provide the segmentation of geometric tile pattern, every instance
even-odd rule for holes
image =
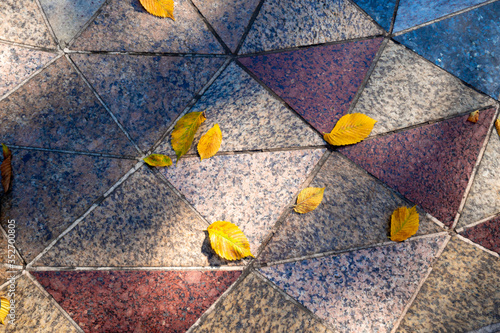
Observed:
[[[463,236],[468,238],[474,242],[492,251],[496,252],[500,254],[500,218],[496,217],[488,221],[471,227],[466,229],[459,233]]]
[[[354,0],[355,3],[368,14],[381,26],[387,31],[391,30],[390,29],[391,21],[393,16],[396,2],[396,0],[379,1],[377,0]]]

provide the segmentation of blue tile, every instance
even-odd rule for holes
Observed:
[[[387,31],[389,31],[393,14],[395,8],[396,0],[387,0],[383,1],[379,0],[354,0],[355,3],[360,7],[369,15],[380,25]]]
[[[394,38],[408,47],[471,85],[495,98],[499,98],[500,88],[500,48],[500,24],[498,20],[500,16],[500,2],[495,2],[465,13],[421,28]]]

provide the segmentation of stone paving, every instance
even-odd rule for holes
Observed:
[[[1,197],[0,282],[3,294],[15,288],[15,323],[0,328],[0,332],[427,332],[500,332],[500,138],[492,125],[499,115],[500,79],[500,0],[176,0],[174,21],[148,15],[137,0],[1,0],[0,5],[0,140],[13,150],[14,189]],[[175,167],[154,169],[141,162],[143,157],[154,152],[174,156],[169,137],[177,118],[192,111],[205,111],[207,118],[194,142],[217,122],[224,136],[218,155],[200,162],[194,147]],[[217,220],[231,221],[245,231],[255,257],[231,263],[219,258],[210,247],[206,227]],[[368,140],[342,149],[329,146],[322,138],[343,114],[362,113],[378,120]],[[390,216],[396,207],[416,205],[420,216],[419,232],[403,243],[388,240]],[[299,191],[307,186],[326,187],[322,204],[314,211],[300,216],[291,210]],[[16,258],[9,266],[7,232],[14,219]],[[469,112],[481,110],[477,124],[467,122]]]

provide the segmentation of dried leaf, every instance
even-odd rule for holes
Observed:
[[[207,228],[209,235],[212,249],[221,257],[228,260],[239,260],[248,256],[254,257],[253,256],[250,251],[250,246],[248,240],[239,227],[230,222],[224,221],[216,221]]]
[[[139,0],[148,13],[159,17],[175,19],[173,15],[174,9],[174,0]]]
[[[470,114],[467,120],[470,122],[475,123],[479,120],[479,110],[477,110],[475,111],[470,113]]]
[[[500,136],[500,119],[496,119],[495,123],[495,127],[499,136]]]
[[[152,154],[143,159],[148,165],[158,167],[167,167],[172,165],[173,163],[169,156],[164,155],[160,154]]]
[[[347,145],[357,143],[368,137],[377,121],[365,115],[358,113],[344,115],[338,122],[337,122],[333,130],[329,133],[324,133],[324,139],[329,143],[336,146]]]
[[[217,153],[220,148],[222,140],[222,134],[218,124],[216,124],[201,137],[197,147],[201,160],[212,157]]]
[[[310,187],[302,190],[299,195],[297,199],[297,204],[294,208],[295,212],[300,213],[307,213],[316,209],[321,202],[323,198],[324,190],[326,188],[318,188]]]
[[[203,112],[193,112],[185,115],[177,122],[171,135],[171,140],[172,146],[177,156],[177,161],[185,154],[188,152],[191,146],[194,139],[195,134],[199,127],[206,119]]]
[[[390,239],[393,241],[398,241],[398,242],[406,240],[417,232],[419,227],[419,214],[417,213],[416,206],[409,209],[406,207],[400,207],[396,209],[393,213],[391,217],[391,235]]]
[[[3,325],[5,325],[5,320],[10,310],[10,300],[4,297],[0,297],[0,304],[1,302],[0,311],[0,323]]]
[[[1,182],[5,193],[7,193],[9,190],[11,186],[11,182],[13,174],[12,171],[12,155],[9,149],[6,145],[2,144],[3,151],[3,155],[4,159],[0,166]]]

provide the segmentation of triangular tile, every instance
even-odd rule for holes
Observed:
[[[217,33],[231,50],[234,52],[249,23],[253,13],[261,0],[193,0],[193,3],[198,7],[200,11],[213,27]]]
[[[175,168],[169,168],[161,171],[167,178],[186,198],[209,223],[221,220],[230,221],[241,228],[250,241],[251,249],[255,254],[258,247],[276,222],[282,212],[290,203],[293,196],[324,153],[325,149],[297,150],[279,152],[271,152],[250,154],[218,155],[200,162],[198,157],[182,158]]]
[[[171,266],[180,267],[209,265],[209,255],[204,243],[206,236],[205,231],[208,225],[199,218],[192,209],[159,178],[143,167],[132,175],[92,212],[48,251],[35,265],[67,267],[76,266],[149,266]]]
[[[482,112],[478,122],[474,124],[467,121],[468,115],[458,117],[432,124],[365,141],[351,147],[341,148],[341,152],[360,166],[395,189],[409,199],[448,226],[452,225],[471,175],[474,166],[495,112],[494,108]]]
[[[485,248],[500,254],[500,218],[498,216],[494,218],[487,221],[471,227],[466,229],[460,233],[462,236],[466,237]]]
[[[57,54],[35,50],[7,44],[0,44],[0,73],[2,73],[2,79],[0,82],[0,98],[21,83],[37,70],[42,67],[57,56]]]
[[[4,236],[3,232],[0,233],[0,285],[2,285],[10,279],[18,275],[22,272],[22,267],[24,264],[23,260],[19,257],[18,252],[12,248],[12,238],[15,242],[15,232],[17,227],[14,221],[8,219],[9,224],[7,224],[5,229],[9,238]]]
[[[500,2],[497,1],[481,7],[423,27],[396,37],[395,39],[421,55],[479,90],[484,92],[497,100],[500,96],[500,82],[498,78],[500,74],[500,59],[495,55],[500,53],[500,39],[490,37],[500,35],[500,26],[497,21],[500,16]]]
[[[247,67],[261,80],[320,132],[330,132],[338,119],[347,112],[348,108],[367,72],[382,42],[381,38],[323,46],[319,46],[288,52],[269,54],[239,59]]]
[[[425,277],[431,264],[449,236],[442,234],[383,247],[377,247],[355,251],[335,256],[318,258],[266,267],[259,269],[263,274],[287,293],[301,303],[318,316],[328,322],[340,332],[390,332],[411,297],[416,291],[421,280]]]
[[[250,273],[220,304],[218,308],[210,313],[202,323],[190,332],[197,333],[209,333],[214,332],[221,333],[244,332],[285,332],[318,333],[332,333],[329,329],[308,313],[290,301],[256,273]]]
[[[324,141],[319,134],[315,131],[294,112],[285,106],[263,87],[254,80],[237,65],[233,62],[210,87],[203,95],[190,112],[205,112],[207,120],[201,125],[195,137],[195,142],[215,124],[219,124],[223,135],[220,151],[236,151],[323,145]],[[160,153],[175,154],[171,146],[170,137],[157,149]],[[196,145],[193,145],[189,153],[196,154]]]
[[[185,332],[218,298],[241,275],[240,271],[155,271],[91,271],[67,272],[63,271],[37,272],[32,273],[36,278],[85,332]]]
[[[71,57],[82,72],[99,94],[103,100],[141,149],[148,150],[160,137],[173,120],[179,115],[192,99],[203,87],[222,64],[224,59],[220,58],[190,57],[162,57],[94,54],[75,54]]]
[[[339,154],[333,153],[328,159],[312,182],[309,186],[316,187],[326,187],[322,202],[318,208],[312,212],[303,215],[292,212],[282,224],[258,259],[263,262],[270,262],[330,251],[339,251],[381,243],[388,242],[390,218],[395,209],[402,206],[410,207],[414,206],[395,192]],[[418,208],[420,218],[419,235],[443,231]]]
[[[0,39],[2,39],[14,42],[48,48],[56,48],[56,44],[50,34],[49,30],[44,21],[43,16],[35,0],[2,0],[0,3],[0,32]]]
[[[2,119],[0,126],[0,140],[7,144],[79,151],[108,153],[132,156],[138,154],[133,146],[83,80],[64,57],[56,61],[13,93],[0,102],[0,115]]]
[[[452,75],[427,61],[403,46],[389,41],[351,113],[364,113],[377,121],[371,135],[388,132],[433,120],[460,114],[495,104],[494,100],[468,87]]]
[[[401,323],[397,332],[469,332],[493,324],[500,323],[500,263],[498,259],[473,245],[466,243],[453,236],[440,257],[433,266],[433,270],[423,285]],[[480,331],[485,333],[495,331]]]
[[[394,32],[401,31],[439,18],[467,8],[488,1],[486,0],[400,0],[396,17],[394,28]]]
[[[240,54],[244,54],[302,46],[379,35],[383,34],[383,30],[376,25],[368,16],[347,0],[320,1],[294,0],[266,0],[260,10],[242,46]]]
[[[75,41],[71,48],[80,50],[97,51],[121,51],[179,53],[189,53],[220,54],[224,53],[223,49],[206,25],[189,0],[179,0],[175,2],[174,20],[156,17],[146,12],[138,0],[110,0],[105,4],[97,17]]]
[[[106,0],[94,0],[90,1],[86,0],[40,0],[41,5],[56,36],[60,42],[68,43],[86,24],[103,4]]]
[[[94,156],[78,155],[12,148],[12,163],[14,174],[12,189],[8,194],[1,197],[2,225],[7,231],[9,219],[16,221],[16,247],[27,262],[31,261],[47,246],[65,230],[134,165],[137,161],[124,159],[111,159]]]
[[[384,1],[376,0],[352,0],[368,14],[380,25],[387,31],[391,30],[390,29],[391,21],[393,16],[396,2],[396,0],[388,0]]]

